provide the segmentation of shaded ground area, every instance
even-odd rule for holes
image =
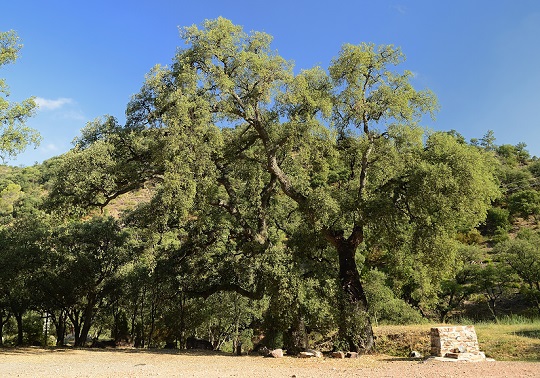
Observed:
[[[346,359],[342,360],[326,358],[316,359],[302,359],[291,357],[276,359],[251,356],[233,356],[217,352],[206,352],[122,349],[116,350],[48,349],[20,348],[22,349],[0,349],[0,376],[5,377],[179,377],[317,377],[323,378],[338,377],[475,377],[540,377],[540,363],[514,362],[443,362],[430,360],[414,361],[383,356],[364,356],[358,359]]]

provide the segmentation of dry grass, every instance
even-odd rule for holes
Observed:
[[[486,356],[499,360],[516,361],[540,361],[540,321],[531,321],[526,323],[508,324],[480,323],[475,326],[481,350],[485,352]],[[416,350],[426,356],[430,354],[430,327],[440,326],[436,324],[427,324],[425,325],[389,326],[380,326],[375,328],[374,332],[377,337],[377,349],[378,353],[399,357],[407,357],[412,350]]]
[[[486,355],[499,360],[540,361],[540,321],[527,324],[478,324],[475,326],[481,349],[485,351]]]
[[[376,339],[377,353],[399,357],[408,357],[411,351],[415,350],[426,356],[430,355],[430,328],[436,325],[423,324],[421,325],[395,325],[379,326],[374,328],[374,332]]]

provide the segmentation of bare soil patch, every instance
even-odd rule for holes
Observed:
[[[343,360],[327,358],[311,359],[303,359],[292,357],[277,359],[249,356],[234,356],[217,352],[198,352],[124,349],[110,350],[18,348],[14,349],[0,349],[0,377],[157,377],[307,377],[321,378],[340,377],[457,377],[461,378],[498,377],[540,377],[540,363],[522,362],[445,362],[430,360],[415,361],[378,355]]]

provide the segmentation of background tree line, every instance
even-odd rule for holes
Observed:
[[[399,48],[367,44],[345,45],[326,71],[319,67],[298,72],[271,48],[271,36],[257,32],[248,33],[224,18],[183,29],[182,37],[187,47],[178,51],[170,67],[155,67],[127,107],[125,125],[108,115],[87,124],[70,152],[29,168],[2,167],[0,178],[0,332],[14,345],[42,341],[44,321],[59,344],[85,345],[89,337],[109,337],[134,343],[138,347],[184,346],[188,335],[208,338],[216,348],[231,349],[240,342],[248,349],[261,336],[265,345],[295,352],[314,344],[330,348],[370,351],[374,346],[372,324],[384,322],[412,323],[427,319],[447,321],[456,316],[483,318],[518,312],[532,315],[540,309],[537,230],[540,201],[537,159],[530,157],[524,144],[496,146],[492,131],[479,140],[466,141],[458,132],[432,132],[418,126],[425,115],[434,115],[438,107],[434,93],[411,86],[412,73],[397,68],[404,58]]]

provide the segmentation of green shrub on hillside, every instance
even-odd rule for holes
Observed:
[[[540,215],[540,193],[534,190],[524,190],[511,195],[508,199],[508,205],[511,215],[516,216],[528,217],[530,215]]]
[[[503,231],[508,231],[511,227],[510,218],[510,214],[509,210],[502,208],[498,207],[494,207],[488,210],[485,222],[482,228],[484,234],[492,236]]]

